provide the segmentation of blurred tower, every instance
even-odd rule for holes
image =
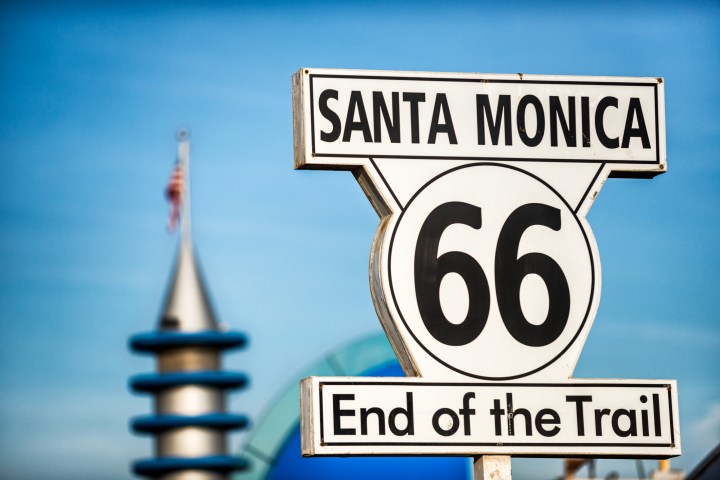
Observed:
[[[229,430],[245,428],[249,422],[245,416],[226,413],[226,390],[244,388],[248,381],[245,374],[222,371],[221,355],[224,350],[243,347],[248,341],[243,333],[223,331],[216,320],[196,258],[191,239],[189,201],[189,145],[186,132],[179,132],[178,162],[167,190],[167,195],[173,206],[170,223],[172,230],[178,220],[181,227],[181,238],[173,272],[168,285],[164,306],[156,331],[132,336],[129,343],[132,351],[153,354],[157,360],[157,373],[134,376],[129,382],[133,392],[152,394],[154,402],[154,415],[134,417],[130,426],[135,432],[153,435],[155,445],[155,458],[136,461],[133,465],[133,472],[138,475],[166,480],[213,480],[226,479],[231,472],[248,468],[245,458],[228,455],[226,436]]]

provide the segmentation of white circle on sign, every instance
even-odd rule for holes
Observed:
[[[596,264],[587,231],[566,201],[549,185],[538,177],[513,166],[490,163],[476,163],[455,168],[433,178],[416,193],[399,216],[389,242],[388,273],[391,295],[402,322],[417,343],[434,359],[449,368],[467,376],[489,380],[505,380],[521,378],[541,370],[556,361],[575,341],[590,315],[596,284]]]

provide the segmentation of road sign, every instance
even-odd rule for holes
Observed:
[[[581,163],[612,163],[614,171],[631,171],[642,175],[662,173],[665,169],[664,94],[662,79],[654,78],[548,76],[534,75],[500,75],[301,69],[294,78],[296,166],[317,168],[324,165],[329,167],[356,166],[358,157],[428,159],[550,161]]]
[[[407,375],[437,382],[498,382],[567,384],[598,309],[601,285],[599,253],[586,215],[607,177],[649,177],[666,172],[663,79],[653,78],[581,77],[461,74],[300,69],[293,79],[295,168],[351,170],[381,218],[371,252],[370,266],[371,294],[379,318]],[[520,452],[512,449],[483,448],[464,453]],[[522,452],[553,453],[544,446]],[[679,452],[678,441],[664,454]],[[314,410],[316,417],[328,414],[325,410]]]
[[[399,378],[313,377],[302,381],[303,423],[302,451],[304,455],[371,455],[375,454],[412,455],[435,454],[453,455],[498,454],[557,456],[664,457],[679,454],[679,432],[676,385],[674,381],[602,380],[575,380],[571,382],[534,384],[516,383],[436,383],[417,379]]]
[[[585,215],[607,176],[652,176],[665,171],[663,82],[654,78],[566,77],[551,76],[442,74],[402,72],[370,72],[302,69],[294,78],[296,168],[352,169],[383,219],[373,246],[371,286],[377,312],[408,375],[437,378],[460,377],[491,381],[519,379],[550,380],[570,377],[597,310],[600,292],[600,264],[596,245]]]
[[[387,286],[397,314],[413,340],[441,365],[465,376],[488,380],[505,380],[529,376],[551,365],[570,349],[591,321],[599,291],[597,253],[589,234],[565,200],[546,181],[521,169],[497,163],[474,163],[457,167],[435,177],[420,189],[400,214],[388,242]]]

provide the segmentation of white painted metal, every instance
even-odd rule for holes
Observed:
[[[480,74],[320,69],[300,69],[293,79],[294,88],[296,168],[325,166],[339,168],[358,165],[359,158],[435,158],[439,159],[564,161],[601,163],[614,162],[613,170],[664,172],[665,164],[664,85],[662,79],[647,77],[598,77],[509,74]],[[551,97],[556,97],[555,108],[561,109],[567,125],[574,110],[574,143],[560,133],[556,142],[552,141],[551,124],[559,122],[551,110]],[[488,107],[494,124],[496,117],[509,119],[511,137],[506,140],[503,123],[500,137],[495,141],[489,137]],[[634,129],[642,128],[647,134],[647,143],[633,130],[634,136],[623,139],[629,117]],[[522,129],[528,137],[542,138],[536,146],[529,146],[520,134]],[[442,127],[433,140],[430,130],[436,113],[436,123]],[[505,116],[497,115],[503,96],[508,100]],[[400,125],[398,137],[393,139],[390,131],[396,118]],[[538,117],[545,121],[545,130],[538,130]],[[485,124],[484,142],[478,128]],[[376,99],[381,100],[387,115],[379,108]],[[487,96],[488,106],[480,105],[483,96]],[[399,116],[393,117],[395,104],[399,109]],[[524,127],[517,122],[521,117],[527,121]],[[362,121],[369,127],[366,132],[361,127]],[[445,133],[452,124],[453,135]],[[618,141],[617,148],[612,146],[616,137]],[[354,121],[354,128],[347,128]]]
[[[394,227],[388,241],[384,242],[384,254],[388,259],[386,283],[381,286],[390,291],[390,311],[401,320],[398,328],[432,358],[420,366],[423,378],[443,378],[450,374],[458,374],[482,380],[503,380],[528,377],[544,381],[570,377],[586,334],[590,329],[600,294],[599,259],[596,245],[586,224],[578,220],[565,201],[546,184],[523,171],[497,164],[460,167],[427,184],[405,208]],[[551,343],[541,347],[523,344],[514,338],[504,323],[497,300],[501,284],[496,275],[496,258],[501,232],[513,211],[529,203],[548,205],[560,210],[562,227],[558,232],[543,226],[529,227],[521,238],[521,248],[513,260],[525,254],[539,253],[548,256],[560,266],[567,283],[571,300],[568,320],[561,335]],[[475,228],[458,223],[448,226],[443,232],[435,259],[448,252],[462,252],[476,261],[486,276],[490,294],[489,318],[481,334],[465,345],[449,345],[434,337],[427,327],[419,306],[420,302],[416,279],[417,244],[422,229],[435,208],[450,202],[461,202],[482,208],[482,228]],[[445,315],[452,324],[460,324],[468,313],[470,296],[475,294],[458,273],[452,273],[444,276],[437,292]],[[542,324],[548,310],[548,289],[539,276],[530,274],[519,289],[519,303],[532,326]],[[414,358],[421,356],[413,350]]]
[[[600,259],[586,214],[608,175],[648,177],[665,172],[664,84],[660,78],[640,78],[507,75],[302,69],[293,77],[294,97],[295,168],[352,170],[381,218],[371,252],[371,291],[376,311],[407,375],[425,378],[490,381],[555,381],[570,378],[596,313],[601,291]],[[496,278],[496,272],[509,269],[498,265],[499,238],[513,211],[535,203],[560,211],[560,228],[530,222],[522,232],[515,256],[505,255],[506,264],[527,255],[545,256],[557,264],[569,288],[568,317],[560,321],[562,331],[534,344],[524,343],[505,326],[520,315],[500,311],[499,294],[516,295],[528,328],[543,324],[553,299],[548,284],[555,280],[528,273],[516,284],[518,292],[508,291],[507,280]],[[440,313],[423,313],[420,299],[438,295],[446,325],[462,323],[472,301],[490,305],[481,334],[455,343],[438,338],[428,326]],[[434,268],[434,290],[419,288],[418,255],[425,255],[424,265],[455,252],[479,264],[490,290],[486,298],[481,298],[454,269],[447,274]],[[464,220],[450,221],[439,234],[437,250],[418,254],[421,234],[435,208],[455,202],[469,205],[482,212],[482,225],[471,226]]]
[[[310,377],[302,381],[303,455],[512,455],[557,456],[664,457],[680,455],[680,446],[676,383],[669,380],[574,380],[561,383],[439,383],[420,379],[400,378]]]
[[[473,480],[511,480],[511,457],[503,455],[484,455],[475,459],[473,463]]]
[[[318,157],[362,156],[373,157],[428,157],[478,159],[516,159],[625,162],[629,164],[645,162],[658,165],[658,126],[654,119],[658,104],[657,95],[663,84],[654,78],[560,77],[533,75],[469,75],[409,72],[365,72],[332,74],[322,70],[311,70],[307,78],[311,97],[311,153],[316,155],[308,162],[315,163]],[[550,129],[552,120],[550,101],[554,98],[567,120],[575,110],[574,142],[564,141],[563,135],[552,145]],[[373,115],[376,95],[380,95],[389,112],[393,112],[393,93],[398,95],[400,134],[393,142],[387,123]],[[490,137],[486,113],[489,109],[494,120],[503,98],[507,99],[506,117],[512,125],[510,139],[506,142],[504,129],[496,144]],[[638,128],[637,109],[631,107],[634,98],[640,106],[649,146],[644,148],[640,137],[627,137],[628,146],[623,145],[624,129],[628,114]],[[437,119],[440,126],[452,125],[453,135],[440,131],[432,138],[430,128],[436,108],[440,112]],[[368,133],[358,129],[350,131],[347,122],[362,122],[361,104],[367,115]],[[520,120],[525,118],[527,135],[540,143],[532,147],[522,142]],[[617,147],[611,148],[601,143],[601,136],[620,140]],[[585,128],[589,134],[589,145],[585,147],[582,140],[584,112],[587,117]],[[332,136],[334,114],[340,121],[339,136]],[[479,138],[478,123],[486,128],[484,140]],[[383,127],[378,136],[375,129],[375,117]],[[417,111],[417,126],[412,125],[412,109]],[[487,107],[477,105],[483,97],[488,99]],[[603,104],[604,98],[612,98],[612,106]],[[409,93],[419,99],[413,103]],[[338,92],[328,98],[328,92]]]
[[[601,288],[600,258],[586,214],[609,176],[647,178],[666,172],[664,86],[661,78],[585,77],[300,69],[293,78],[295,168],[351,170],[381,218],[371,250],[370,267],[371,294],[379,318],[406,374],[416,379],[305,379],[301,384],[303,455],[450,454],[456,455],[619,456],[674,456],[680,453],[677,395],[674,381],[569,380],[597,312]],[[505,399],[505,411],[512,402],[522,418],[534,409],[540,421],[522,442],[517,431],[493,434],[492,401]],[[352,433],[364,429],[357,419],[392,415],[415,418],[417,430],[395,425],[397,433]],[[566,397],[592,397],[600,416],[592,442],[575,424],[575,436],[567,424],[586,403]],[[481,478],[510,478],[510,457],[486,457],[475,467]],[[460,423],[472,415],[485,418],[464,443],[456,438]],[[647,400],[652,397],[653,427],[660,437],[649,440]],[[555,414],[562,425],[556,433],[538,436],[545,424],[554,425]],[[613,425],[602,430],[607,408]],[[358,407],[337,415],[342,403]],[[469,392],[478,405],[469,407]],[[412,414],[407,394],[413,397]]]

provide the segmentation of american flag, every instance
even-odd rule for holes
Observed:
[[[171,206],[171,211],[168,220],[168,229],[171,231],[175,231],[180,219],[181,208],[184,191],[184,174],[182,165],[178,163],[175,167],[171,175],[165,190],[165,195]]]

